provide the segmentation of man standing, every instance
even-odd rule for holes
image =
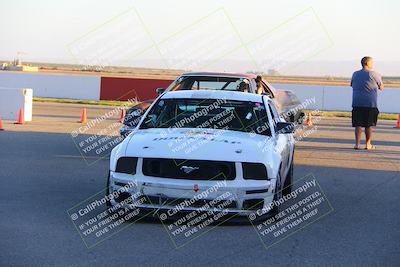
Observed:
[[[352,126],[355,127],[355,144],[354,149],[360,149],[360,144],[362,131],[362,127],[365,127],[366,145],[365,149],[375,149],[375,146],[371,144],[372,134],[372,126],[376,126],[379,111],[377,107],[377,90],[383,90],[384,86],[381,77],[378,73],[373,71],[373,58],[366,56],[368,57],[363,57],[361,61],[362,69],[353,73],[350,86],[353,88],[352,107],[353,107],[352,114]]]

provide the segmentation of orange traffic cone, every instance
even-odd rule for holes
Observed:
[[[24,118],[24,110],[22,109],[19,110],[18,121],[14,123],[16,124],[21,124],[21,125],[25,123]]]
[[[312,127],[313,126],[311,113],[308,113],[307,115],[306,126],[308,127]]]
[[[398,128],[399,130],[400,126],[400,113],[398,116],[397,125],[393,128]]]
[[[86,108],[83,108],[82,110],[80,123],[86,123],[87,119],[87,117]]]
[[[119,119],[120,123],[123,123],[124,119],[124,118],[126,115],[126,110],[124,109],[121,110],[120,121]]]
[[[0,118],[0,131],[4,131],[3,125],[1,117]]]

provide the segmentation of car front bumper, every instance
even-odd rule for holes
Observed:
[[[262,210],[266,213],[273,199],[275,187],[275,179],[259,181],[260,180],[246,180],[236,179],[232,181],[189,180],[177,179],[170,179],[110,172],[110,193],[123,191],[123,197],[110,199],[110,202],[113,206],[118,205],[125,208],[134,209],[138,208],[144,211],[163,211],[172,216],[193,211],[204,212],[212,211],[215,212],[223,212],[243,216],[247,216],[258,210]],[[125,200],[130,197],[129,201]]]

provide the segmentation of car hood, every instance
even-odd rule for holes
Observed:
[[[266,157],[270,157],[274,146],[272,137],[241,132],[216,129],[198,129],[180,128],[166,129],[154,128],[150,129],[137,130],[133,133],[125,140],[126,144],[125,155],[135,157],[162,158],[190,159],[220,160],[242,162],[265,162]]]

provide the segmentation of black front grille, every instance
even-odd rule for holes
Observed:
[[[178,179],[199,180],[234,180],[236,176],[235,163],[233,162],[220,161],[198,160],[167,159],[153,158],[143,158],[143,166],[142,170],[144,175],[157,177]]]
[[[121,202],[127,200],[125,199],[131,198],[131,194],[127,192],[123,192],[119,194],[117,198],[115,198],[116,202],[120,203]],[[126,204],[130,204],[132,203],[132,199],[128,200],[126,202]]]
[[[250,210],[258,210],[263,208],[264,204],[264,200],[262,199],[248,199],[243,202],[243,209]]]

